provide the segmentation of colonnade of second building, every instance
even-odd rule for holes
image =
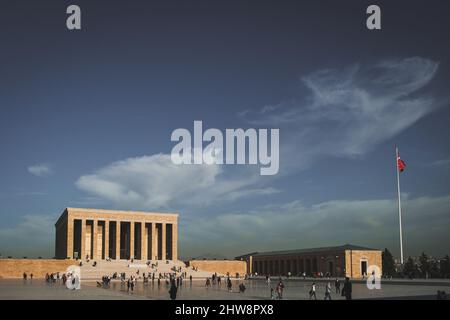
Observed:
[[[304,273],[308,275],[314,274],[318,272],[328,273],[332,276],[341,275],[343,269],[337,256],[336,259],[326,259],[326,260],[315,257],[303,257],[305,258],[269,259],[253,260],[252,271],[262,274],[281,275],[287,275],[289,272],[293,275],[299,275]]]
[[[69,257],[76,258],[104,259],[108,258],[115,259],[160,260],[177,260],[177,224],[142,221],[119,221],[92,219],[69,219],[68,224],[68,230],[74,230],[68,233],[67,250]]]

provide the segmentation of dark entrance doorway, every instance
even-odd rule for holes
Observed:
[[[129,222],[119,222],[120,224],[120,259],[130,259],[130,231],[131,223]]]
[[[328,261],[328,268],[327,273],[328,271],[329,276],[334,276],[334,272],[333,263],[332,261]]]
[[[361,261],[361,273],[363,276],[367,275],[367,261]]]

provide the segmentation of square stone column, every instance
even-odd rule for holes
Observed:
[[[116,221],[116,254],[116,260],[119,260],[120,258],[120,221]]]
[[[148,259],[147,257],[148,247],[147,248],[148,238],[147,230],[146,228],[145,221],[142,221],[141,224],[141,260],[145,260],[144,261]]]
[[[134,258],[135,239],[135,222],[130,222],[130,259]]]
[[[93,236],[91,252],[92,259],[97,259],[98,254],[97,250],[98,234],[98,222],[97,220],[93,220],[92,225],[92,238]]]
[[[172,244],[172,258],[175,262],[178,258],[177,256],[178,242],[178,225],[179,224],[176,223],[172,224],[172,241],[171,246]]]
[[[108,258],[109,258],[109,221],[107,220],[105,221],[104,236],[104,241],[105,259]]]
[[[85,259],[85,255],[86,251],[85,252],[86,244],[86,219],[81,219],[81,250],[80,255],[81,259]]]
[[[73,237],[74,227],[74,219],[69,217],[68,216],[67,227],[67,244],[66,249],[67,247],[66,257],[64,258],[74,258],[73,253],[74,235]]]
[[[166,260],[167,259],[166,254],[166,229],[167,225],[166,223],[162,223],[162,229],[161,227],[162,233],[162,246],[161,244],[162,250],[162,260]]]
[[[156,223],[152,222],[151,225],[151,237],[152,255],[151,260],[157,260],[158,252],[158,236],[157,232]]]

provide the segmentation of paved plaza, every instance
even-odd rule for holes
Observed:
[[[111,283],[110,288],[98,288],[95,281],[84,281],[80,290],[69,290],[59,283],[50,284],[40,279],[26,280],[15,280],[0,280],[0,299],[52,299],[75,300],[84,299],[93,300],[138,299],[169,299],[168,292],[169,288],[163,281],[159,287],[156,282],[146,284],[138,282],[133,292],[127,292],[126,286],[119,281]],[[179,287],[177,300],[203,300],[207,299],[220,300],[255,300],[270,299],[270,287],[262,280],[246,280],[245,284],[247,288],[245,293],[238,293],[237,286],[243,281],[233,280],[233,291],[229,293],[224,284],[205,288],[204,281],[196,280],[191,284],[187,280]],[[353,299],[435,299],[438,290],[450,291],[450,282],[414,282],[406,280],[382,284],[381,290],[370,290],[362,283],[353,283]],[[284,281],[285,287],[283,298],[287,300],[306,300],[310,298],[308,294],[312,280],[289,279]],[[324,297],[326,282],[320,281],[317,285],[317,299],[321,301]],[[335,293],[333,284],[332,299],[339,300],[344,298]],[[275,289],[276,281],[272,280],[271,286]]]

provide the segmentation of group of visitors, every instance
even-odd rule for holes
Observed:
[[[130,276],[130,277],[127,281],[127,292],[134,291],[134,288],[137,281],[136,277],[132,276]]]
[[[183,286],[183,284],[184,274],[181,275],[177,277],[176,274],[172,274],[169,279],[169,283],[165,282],[168,284],[170,284],[169,295],[171,300],[175,300],[177,296],[178,290],[179,287]],[[192,275],[190,275],[189,280],[190,280],[190,284],[192,284]]]
[[[111,281],[111,277],[107,275],[106,275],[102,277],[102,282],[103,286],[109,286]]]
[[[46,273],[45,278],[46,282],[51,283],[59,282],[61,278],[60,277],[60,273],[58,272],[56,273]]]
[[[80,280],[78,275],[71,272],[63,273],[57,272],[55,273],[46,273],[45,276],[45,281],[51,285],[56,284],[60,284],[66,286],[71,289],[79,289],[80,287]],[[34,275],[30,274],[30,279],[32,279]],[[26,279],[26,274],[24,274],[24,279]]]
[[[28,276],[26,272],[24,272],[23,275],[23,279],[26,280],[28,279]],[[33,278],[33,273],[29,273],[31,274],[29,276],[31,281]]]
[[[339,279],[336,278],[335,282],[334,280],[336,294],[341,294],[341,296],[344,296],[347,300],[351,300],[352,298],[352,285],[348,276],[345,279],[344,285],[341,292]],[[325,286],[325,293],[324,300],[332,300],[331,295],[332,288],[331,287],[331,282],[328,281]],[[309,294],[309,299],[313,299],[313,297],[315,301],[317,299],[316,294],[316,284],[317,283],[313,282],[310,289]]]

